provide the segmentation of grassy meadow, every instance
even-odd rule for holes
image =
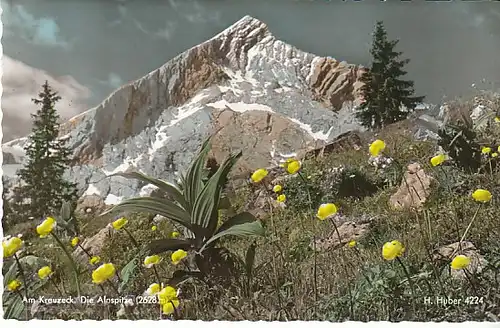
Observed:
[[[106,216],[88,215],[75,218],[81,228],[78,238],[59,224],[31,222],[17,224],[3,234],[14,237],[20,234],[23,245],[4,240],[3,274],[4,278],[4,317],[18,319],[86,319],[215,320],[442,321],[498,321],[500,314],[500,165],[500,122],[492,118],[487,128],[478,132],[476,140],[480,148],[480,167],[474,171],[460,166],[459,156],[442,156],[435,141],[416,141],[405,123],[397,123],[376,134],[363,132],[361,146],[324,154],[298,162],[290,161],[267,175],[263,170],[253,175],[244,186],[234,190],[217,174],[202,179],[195,169],[186,175],[180,193],[187,201],[163,195],[164,203],[147,202],[125,205]],[[75,251],[108,224],[112,224],[98,253],[81,254],[78,260]],[[417,178],[426,180],[413,185],[408,184],[407,166],[412,163],[419,163]],[[78,295],[85,296],[82,302],[49,304],[39,300],[39,296],[59,302],[70,295],[76,300]],[[412,206],[398,207],[391,200],[398,190]],[[152,220],[160,205],[173,219]],[[260,217],[239,216],[238,223],[232,218],[245,211],[252,212],[257,207]],[[208,245],[207,240],[216,233],[231,231]],[[222,206],[220,200],[227,196],[231,206]],[[186,211],[179,212],[180,202]],[[111,222],[121,217],[127,220]],[[373,144],[376,139],[384,143]]]

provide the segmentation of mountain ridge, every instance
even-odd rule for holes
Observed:
[[[214,131],[220,130],[214,139],[212,155],[219,161],[230,152],[243,149],[245,154],[235,170],[240,173],[271,164],[297,152],[322,146],[343,133],[361,128],[354,118],[353,108],[360,103],[360,78],[365,69],[330,57],[320,57],[298,49],[275,38],[264,23],[249,16],[245,16],[225,30],[208,40],[185,51],[143,77],[119,88],[97,106],[75,116],[61,126],[61,136],[68,139],[68,144],[74,152],[74,164],[67,173],[68,178],[77,183],[82,197],[93,196],[110,205],[124,198],[146,193],[147,188],[135,182],[116,177],[106,180],[106,175],[123,170],[135,169],[151,175],[173,180],[186,168],[204,139]],[[25,138],[20,138],[2,145],[5,161],[3,166],[6,176],[13,178],[22,161]]]

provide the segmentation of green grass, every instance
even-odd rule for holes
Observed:
[[[377,137],[387,142],[386,154],[396,159],[401,166],[395,165],[384,171],[377,171],[368,162],[367,147],[305,161],[300,171],[307,183],[297,175],[286,181],[283,192],[287,195],[286,208],[269,210],[270,216],[265,219],[266,237],[253,239],[225,238],[222,244],[236,257],[244,260],[246,251],[254,240],[257,244],[253,273],[249,285],[245,273],[232,280],[229,287],[209,286],[197,281],[188,281],[181,285],[180,318],[194,320],[342,320],[439,321],[496,320],[500,314],[500,218],[498,212],[500,201],[500,171],[484,174],[467,174],[451,166],[433,168],[428,164],[436,149],[435,143],[414,141],[405,131],[394,128],[383,132]],[[465,240],[472,242],[490,264],[480,273],[471,274],[468,280],[453,279],[450,274],[450,260],[434,260],[433,255],[438,248],[459,241],[477,208],[477,204],[469,195],[477,188],[489,189],[494,199],[482,207]],[[330,222],[318,220],[315,216],[318,206],[326,201],[336,203],[343,215],[353,218],[365,215],[375,218],[368,235],[351,248],[346,245],[334,250],[315,252],[310,246],[312,238],[330,235],[335,230]],[[406,165],[418,161],[427,173],[435,178],[428,200],[420,210],[395,210],[388,205],[388,200],[400,184]],[[119,231],[107,240],[100,256],[104,262],[114,262],[119,272],[138,252],[125,232]],[[69,266],[62,252],[47,251],[46,244],[51,242],[34,237],[28,251],[48,259],[59,272],[58,282],[67,286],[66,290],[75,293]],[[160,224],[157,231],[153,232],[148,218],[143,215],[129,216],[128,229],[141,245],[153,239],[167,237],[174,228],[168,224]],[[141,294],[149,285],[157,280],[153,271],[141,267],[131,278],[123,294]],[[406,249],[400,261],[385,261],[381,255],[382,244],[395,239],[401,241]],[[424,303],[425,298],[439,296],[465,300],[469,296],[476,296],[482,300],[481,304],[429,305]],[[232,205],[238,213],[251,199],[251,189],[243,188],[234,193]],[[134,314],[140,319],[158,319],[158,307],[143,304],[136,307]],[[82,223],[84,234],[90,236],[108,223],[91,218]],[[82,275],[83,292],[91,296],[102,292],[91,282],[89,271]],[[111,307],[108,311],[82,312],[87,319],[113,318],[118,307]],[[163,280],[169,278],[175,269],[169,260],[170,254],[163,254],[165,258],[158,271]],[[331,169],[345,167],[350,174],[332,174]],[[39,294],[55,293],[54,288],[48,285]],[[405,270],[410,274],[414,295]],[[487,134],[496,138],[496,130]]]

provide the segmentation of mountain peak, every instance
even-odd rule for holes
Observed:
[[[244,155],[236,171],[243,173],[262,166],[268,166],[282,154],[289,154],[323,145],[342,133],[359,128],[353,116],[352,107],[359,103],[360,78],[364,71],[362,67],[341,62],[329,57],[320,57],[300,50],[275,38],[264,23],[250,16],[244,17],[212,38],[183,52],[143,77],[116,90],[98,106],[74,117],[61,126],[61,132],[74,152],[74,165],[67,175],[78,184],[84,195],[99,193],[104,199],[111,194],[115,197],[128,197],[141,191],[139,186],[119,178],[105,179],[105,175],[122,170],[136,170],[169,180],[175,179],[175,173],[184,171],[205,137],[218,130],[212,154],[219,161],[231,151],[244,149]],[[7,157],[12,165],[19,165],[20,151],[24,141],[18,138],[2,148],[5,155],[15,149],[17,153]]]

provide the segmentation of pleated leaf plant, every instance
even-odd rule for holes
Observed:
[[[141,180],[146,183],[156,186],[165,197],[140,197],[128,199],[123,201],[101,215],[115,215],[123,213],[148,213],[162,216],[185,228],[187,232],[185,238],[173,238],[153,240],[147,246],[148,254],[158,254],[181,249],[195,254],[195,261],[199,271],[194,273],[180,270],[174,273],[172,279],[169,284],[174,285],[185,280],[190,276],[201,277],[228,275],[228,273],[214,272],[221,268],[231,267],[231,263],[219,263],[231,260],[227,258],[225,250],[215,247],[222,236],[264,236],[264,227],[250,212],[243,212],[235,215],[226,220],[222,225],[218,226],[219,210],[227,206],[227,202],[223,195],[223,190],[231,170],[242,154],[241,151],[228,157],[207,180],[205,172],[205,165],[211,146],[211,138],[208,138],[203,144],[199,153],[181,180],[180,184],[174,184],[142,174],[138,172],[118,173],[109,175]]]

